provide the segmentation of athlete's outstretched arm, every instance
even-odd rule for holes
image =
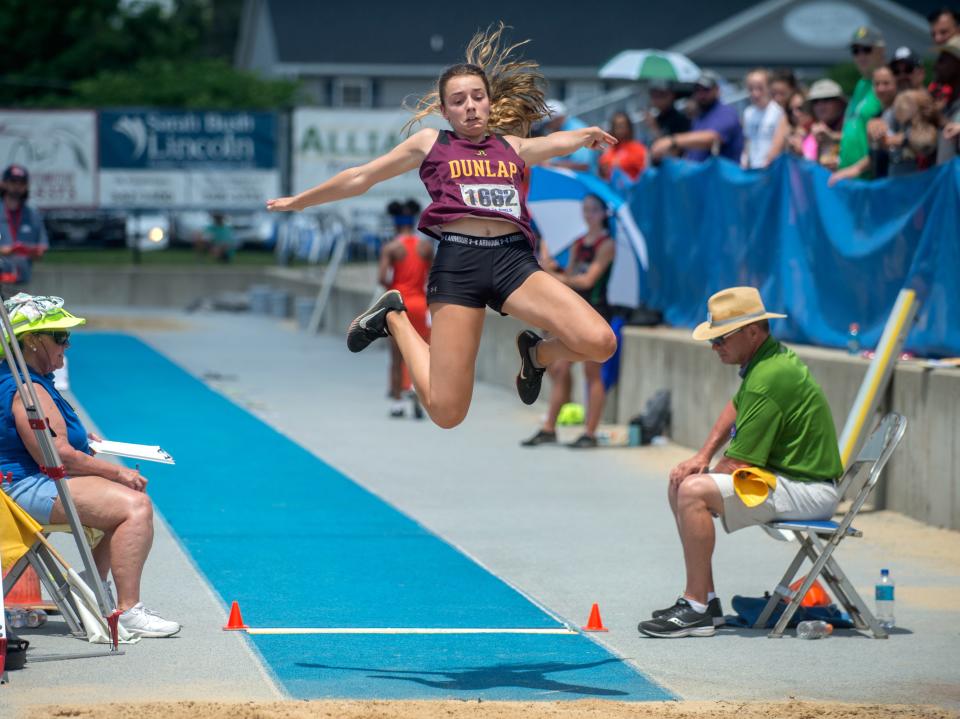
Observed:
[[[361,166],[347,169],[328,180],[295,196],[267,200],[267,209],[273,211],[297,211],[313,206],[360,195],[376,184],[406,172],[419,166],[436,140],[437,129],[425,128],[407,138],[389,152]]]
[[[589,127],[580,129],[554,132],[544,137],[530,138],[520,138],[512,136],[508,139],[526,164],[538,164],[554,157],[565,156],[583,147],[598,150],[603,149],[607,146],[617,144],[617,139],[609,133],[598,127]]]

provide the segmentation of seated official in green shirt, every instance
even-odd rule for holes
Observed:
[[[693,339],[708,340],[722,363],[740,366],[741,386],[722,412],[700,452],[671,470],[668,494],[670,506],[676,518],[686,564],[686,589],[673,606],[653,613],[653,619],[639,623],[641,633],[656,637],[713,636],[716,624],[723,624],[723,611],[715,594],[711,561],[715,540],[714,517],[720,517],[727,532],[780,519],[822,520],[831,518],[839,499],[835,482],[843,471],[832,415],[824,393],[799,357],[770,335],[768,320],[786,315],[767,312],[756,288],[736,287],[716,293],[708,301],[708,320],[694,329]],[[712,459],[729,438],[730,442],[722,458],[711,468]]]

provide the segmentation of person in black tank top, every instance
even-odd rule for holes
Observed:
[[[572,245],[566,270],[555,273],[558,278],[587,300],[605,319],[609,320],[609,307],[606,296],[609,277],[615,253],[615,244],[609,233],[609,211],[601,197],[589,193],[583,199],[583,214],[588,231]],[[556,424],[561,407],[569,398],[572,385],[572,361],[560,361],[552,363],[548,369],[552,383],[549,407],[541,430],[520,444],[527,447],[557,443]],[[587,384],[587,409],[584,433],[569,446],[573,448],[589,448],[597,446],[596,431],[602,416],[606,398],[606,393],[601,374],[602,362],[584,361],[584,373]]]
[[[391,289],[354,320],[347,333],[347,348],[357,353],[377,338],[392,336],[398,344],[424,408],[437,425],[450,429],[465,418],[472,396],[477,353],[487,306],[551,333],[548,340],[527,329],[516,337],[520,363],[516,386],[523,402],[531,405],[538,396],[545,367],[558,360],[603,362],[616,351],[616,337],[606,322],[580,295],[539,268],[532,249],[532,236],[521,184],[524,168],[585,147],[600,151],[617,140],[598,126],[555,133],[539,138],[527,138],[531,125],[547,115],[541,77],[535,62],[514,59],[512,53],[520,44],[502,43],[504,24],[474,36],[466,50],[466,63],[448,67],[438,79],[437,90],[424,98],[408,126],[431,114],[441,114],[453,131],[419,130],[386,154],[358,167],[347,169],[319,185],[294,196],[268,200],[267,210],[293,211],[362,194],[376,184],[418,167],[432,200],[420,223],[441,240],[428,283],[428,300],[432,318],[431,341],[426,343],[410,324],[400,292]]]

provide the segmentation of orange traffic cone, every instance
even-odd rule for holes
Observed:
[[[815,579],[810,588],[801,601],[800,606],[807,608],[808,607],[827,606],[831,603],[830,598],[823,586]],[[788,587],[792,592],[796,593],[801,587],[806,578],[805,575]]]
[[[609,630],[603,626],[598,604],[594,603],[592,606],[588,621],[586,626],[582,627],[583,631],[598,632],[605,632]]]
[[[5,605],[9,607],[37,607],[47,605],[41,598],[39,578],[33,568],[28,566],[16,583],[10,590],[4,598]]]
[[[230,613],[227,625],[223,627],[223,630],[244,630],[248,628],[248,626],[244,624],[238,603],[237,601],[233,601],[231,607]]]

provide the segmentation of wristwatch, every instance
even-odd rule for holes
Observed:
[[[670,141],[670,145],[671,149],[675,151],[678,149],[678,145],[675,136],[671,135]]]

